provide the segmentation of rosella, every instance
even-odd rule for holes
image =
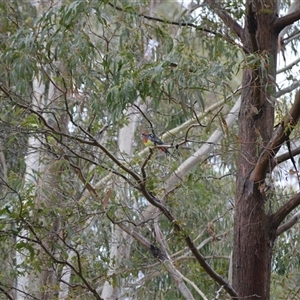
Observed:
[[[149,133],[144,131],[144,132],[141,133],[142,139],[143,142],[145,146],[150,147],[148,146],[164,145],[164,142],[159,138],[153,134]],[[159,147],[159,150],[163,151],[166,155],[170,155],[174,157],[168,150],[167,148],[163,147]]]

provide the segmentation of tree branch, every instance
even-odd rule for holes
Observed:
[[[285,46],[292,41],[298,39],[300,35],[300,31],[298,30],[296,30],[296,31],[292,33],[292,34],[288,36],[284,39],[282,41],[284,45]]]
[[[196,24],[190,22],[180,21],[173,21],[160,18],[147,15],[140,13],[139,16],[149,20],[155,21],[167,24],[186,27],[191,27],[196,29],[197,30],[212,34],[215,36],[220,37],[226,39],[229,43],[240,46],[232,39],[230,37],[209,29],[201,27]],[[232,27],[226,24],[228,26],[233,29],[234,32],[240,37],[241,41],[243,41],[242,36],[243,28],[237,23],[228,15],[228,23],[230,18],[234,24],[231,24]],[[116,5],[109,2],[108,5],[109,5],[115,9],[124,12],[123,8],[116,6]],[[245,52],[247,51],[244,47],[243,49]],[[240,35],[237,33],[240,32]]]
[[[300,58],[297,59],[293,62],[278,70],[277,70],[276,74],[280,74],[281,73],[289,70],[293,68],[292,67],[296,65],[300,62]]]
[[[240,39],[243,44],[244,44],[244,30],[226,11],[226,10],[219,6],[216,1],[212,0],[207,0],[206,2],[211,8],[222,20],[226,26],[231,29],[231,31],[237,35]]]
[[[190,236],[186,235],[184,228],[180,224],[173,215],[162,202],[162,201],[155,197],[146,187],[146,182],[140,180],[139,182],[140,190],[148,202],[159,209],[164,215],[172,224],[175,231],[179,234],[184,235],[184,239],[186,242],[189,248],[194,255],[198,262],[201,266],[211,278],[215,280],[219,285],[224,286],[224,288],[231,297],[237,297],[237,293],[229,283],[212,269],[210,265],[205,261],[205,259],[195,245]]]
[[[6,294],[7,299],[12,300],[14,300],[14,298],[10,296],[9,292],[8,292],[0,286],[0,292],[2,292],[5,296]]]
[[[285,161],[289,159],[290,159],[290,154],[289,152],[285,152],[287,153],[282,154],[275,158],[274,159],[272,162],[271,170],[272,168],[272,171],[275,167],[276,166]],[[291,151],[292,157],[293,155],[293,157],[299,154],[300,154],[300,147],[298,147],[294,149]]]
[[[230,296],[234,298],[238,298],[237,292],[235,291],[231,285],[227,282],[210,267],[206,262],[204,258],[200,253],[193,242],[189,236],[188,236],[184,238],[189,248],[196,258],[207,274],[219,284],[224,287],[224,288]]]
[[[137,182],[139,189],[143,195],[149,202],[151,204],[159,209],[171,223],[176,231],[181,234],[184,234],[184,238],[187,244],[191,251],[195,256],[198,262],[211,278],[215,280],[219,285],[224,286],[224,289],[233,297],[238,297],[236,292],[225,279],[215,272],[205,260],[189,236],[185,235],[185,231],[180,224],[173,215],[162,202],[162,201],[157,198],[148,190],[146,186],[146,182],[141,178],[134,172],[123,164],[107,149],[96,140],[90,133],[86,131],[80,126],[77,127],[89,138],[85,139],[77,137],[73,137],[56,129],[47,123],[47,122],[41,113],[40,113],[28,106],[20,103],[15,103],[19,106],[38,116],[41,122],[54,134],[56,134],[70,138],[84,144],[89,144],[98,147],[104,153],[120,168],[128,174]],[[158,256],[158,249],[154,246],[150,244],[150,250],[154,256],[155,252]],[[0,89],[13,100],[11,95],[9,93],[4,87],[0,85]],[[140,242],[147,246],[147,242],[140,237]],[[91,191],[89,190],[94,196],[97,194],[91,186]],[[84,179],[79,176],[79,177],[82,181]],[[46,247],[44,250],[47,251]],[[135,237],[137,240],[137,235]]]
[[[264,180],[266,175],[269,170],[270,161],[274,158],[277,153],[284,142],[287,141],[296,124],[297,124],[300,117],[300,91],[298,91],[295,97],[294,103],[288,115],[284,119],[278,127],[276,131],[274,132],[273,136],[268,144],[262,152],[250,176],[250,180],[257,182]]]
[[[299,81],[295,81],[289,86],[276,92],[276,98],[278,98],[287,93],[289,93],[300,86],[300,79]]]
[[[293,218],[283,225],[279,227],[281,223],[290,212],[298,206],[300,205],[300,193],[297,193],[283,205],[271,216],[271,221],[274,228],[278,228],[277,231],[279,234],[285,230],[286,230],[292,226]]]
[[[275,20],[273,24],[272,29],[278,33],[282,30],[287,26],[292,24],[300,19],[300,9],[297,10],[289,14]]]
[[[221,128],[217,128],[214,132],[204,144],[193,154],[184,161],[171,175],[166,182],[165,187],[165,195],[169,194],[175,189],[176,189],[185,176],[205,158],[211,150],[222,138],[224,134]],[[225,120],[228,127],[230,127],[238,117],[238,113],[240,108],[241,98],[239,97],[235,104],[228,114],[226,120]]]
[[[201,27],[193,23],[189,22],[172,21],[160,18],[147,15],[146,15],[142,13],[138,13],[139,16],[149,20],[155,21],[172,25],[174,25],[186,27],[191,27],[204,32],[210,33],[216,36],[222,36],[221,34],[211,30],[204,28]],[[108,5],[117,10],[122,12],[126,12],[123,8],[116,5],[112,3],[108,2]]]
[[[163,254],[161,250],[156,247],[152,244],[151,244],[149,240],[135,230],[127,226],[122,222],[116,222],[107,214],[108,219],[114,224],[115,224],[119,227],[125,232],[132,237],[138,242],[146,248],[153,256],[162,260],[163,261],[167,259],[167,257]]]
[[[33,235],[35,239],[35,240],[23,235],[18,234],[16,235],[22,239],[29,240],[40,246],[51,259],[56,263],[61,265],[65,265],[69,266],[72,270],[82,281],[85,285],[85,288],[98,300],[104,300],[104,299],[100,297],[96,290],[82,273],[72,264],[71,263],[60,258],[55,256],[48,247],[38,235],[31,223],[24,219],[24,218],[20,213],[19,217],[20,219]],[[62,239],[59,240],[63,241],[72,251],[74,251],[80,261],[80,256],[77,250],[69,245]],[[20,197],[19,194],[18,197]]]
[[[278,236],[282,233],[286,231],[292,227],[293,225],[297,223],[300,217],[300,211],[296,213],[292,218],[282,225],[278,227],[277,232],[276,230],[276,235]]]
[[[208,300],[204,293],[201,291],[195,283],[186,277],[182,274],[181,274],[179,270],[177,270],[173,264],[170,264],[173,269],[174,267],[175,274],[174,274],[175,276],[174,277],[178,276],[180,278],[192,286],[198,293],[202,298],[204,300]]]

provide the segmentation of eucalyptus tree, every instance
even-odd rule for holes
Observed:
[[[286,4],[279,1],[206,1],[184,7],[177,3],[155,1],[133,2],[87,1],[69,1],[32,3],[25,1],[0,3],[0,9],[4,18],[0,20],[1,44],[1,156],[1,258],[4,268],[0,283],[0,291],[9,299],[194,299],[202,298],[267,299],[274,293],[295,293],[296,286],[293,271],[299,267],[295,253],[298,235],[290,233],[298,226],[300,195],[295,187],[286,188],[275,182],[281,178],[294,177],[298,182],[298,172],[294,157],[298,155],[300,148],[290,149],[298,134],[296,126],[300,115],[300,94],[291,92],[299,86],[299,74],[292,71],[299,58],[278,71],[277,58],[279,50],[284,54],[290,44],[296,47],[298,30],[284,30],[300,18],[297,1],[287,15],[279,17]],[[158,135],[166,144],[143,148],[140,131]],[[278,72],[287,74],[284,88],[275,79]],[[288,284],[279,289],[274,283],[288,277]],[[168,148],[174,157],[166,157],[161,148]],[[282,164],[290,158],[292,162],[292,170]],[[277,154],[286,143],[287,153]],[[291,261],[282,258],[293,252]]]

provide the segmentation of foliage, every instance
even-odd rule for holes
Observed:
[[[149,203],[142,193],[135,176],[141,178],[146,174],[146,187],[150,194],[160,198],[170,175],[202,146],[216,129],[221,129],[224,137],[190,174],[165,198],[165,207],[174,214],[183,231],[178,233],[165,217],[159,218],[159,226],[168,244],[169,253],[175,266],[201,289],[209,299],[215,297],[219,288],[206,274],[186,246],[185,237],[190,236],[214,270],[227,279],[231,252],[236,166],[239,139],[236,126],[228,127],[224,118],[237,99],[238,93],[234,93],[244,67],[266,62],[261,56],[243,57],[232,33],[227,33],[219,18],[207,8],[202,8],[203,16],[192,14],[188,24],[180,7],[176,5],[174,11],[167,5],[166,13],[157,20],[148,18],[148,2],[76,1],[62,1],[60,5],[51,4],[41,12],[25,1],[11,6],[7,1],[0,4],[1,15],[7,16],[0,21],[1,47],[0,57],[1,103],[1,119],[0,147],[3,154],[1,176],[0,227],[1,253],[0,262],[4,267],[0,277],[1,289],[7,291],[14,287],[13,281],[22,275],[34,277],[50,270],[56,273],[56,284],[46,283],[45,290],[50,289],[54,300],[58,297],[64,267],[70,267],[72,273],[69,295],[69,299],[97,299],[106,280],[113,286],[123,286],[121,298],[132,297],[150,299],[184,299],[165,266],[138,241],[132,242],[129,255],[118,264],[112,258],[111,229],[120,223],[135,229],[155,246],[159,247],[152,219],[144,224],[143,219]],[[137,132],[147,129],[160,136],[167,132],[165,143],[179,146],[179,156],[176,149],[169,148],[177,159],[161,155],[159,149],[142,150],[139,133],[135,134],[133,142],[133,156],[119,152],[120,130],[130,123],[131,113],[138,116]],[[291,235],[282,236],[276,246],[273,264],[274,283],[286,279],[283,290],[296,284],[299,263],[294,245],[298,243],[299,237],[296,231]],[[225,1],[225,8],[238,19],[243,15],[245,7],[238,1]],[[155,39],[159,44],[150,58],[144,57],[149,39]],[[38,169],[29,172],[29,156],[38,152]],[[275,199],[279,204],[288,198],[281,186],[277,186]],[[223,105],[201,117],[206,109],[223,100]],[[15,253],[21,253],[24,257],[22,264],[16,264]],[[192,119],[192,126],[178,127]],[[110,274],[111,265],[116,265],[115,274]],[[167,21],[171,17],[177,20],[175,25]],[[129,238],[124,238],[122,245],[129,245]],[[195,298],[200,297],[195,290],[191,289]],[[30,144],[30,138],[35,140],[35,145]],[[278,288],[273,286],[275,295]]]

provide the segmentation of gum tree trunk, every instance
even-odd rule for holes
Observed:
[[[251,173],[258,160],[260,153],[265,147],[271,138],[274,124],[274,104],[272,99],[275,89],[277,42],[278,33],[272,30],[272,25],[277,13],[277,3],[273,0],[265,1],[247,1],[248,8],[245,35],[245,45],[250,54],[259,55],[259,60],[245,69],[243,75],[243,85],[242,100],[239,119],[240,154],[238,164],[237,184],[234,223],[233,274],[233,286],[241,299],[270,299],[270,284],[272,249],[275,238],[275,230],[272,230],[270,205],[264,181],[257,182],[251,178]]]

